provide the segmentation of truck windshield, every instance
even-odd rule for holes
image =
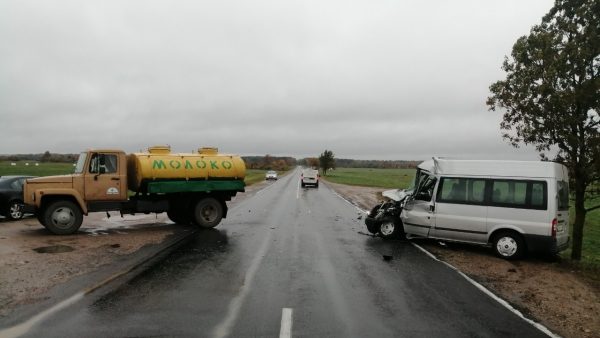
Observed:
[[[86,162],[87,154],[88,153],[85,152],[81,153],[78,159],[77,163],[75,167],[74,173],[79,174],[83,172],[85,163]]]

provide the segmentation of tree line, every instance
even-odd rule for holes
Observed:
[[[275,170],[280,171],[285,171],[296,166],[298,161],[292,157],[282,157],[272,156],[268,154],[264,156],[243,156],[242,158],[246,165],[247,169]]]
[[[368,160],[346,159],[342,159],[334,158],[335,168],[362,168],[385,169],[414,169],[423,161],[403,160]],[[297,161],[299,165],[315,167],[320,167],[319,158],[304,158]]]
[[[18,154],[0,155],[0,161],[14,161],[12,162],[21,161],[25,161],[48,162],[69,163],[73,163],[77,161],[79,154],[65,154],[51,153],[47,150],[46,152],[37,154]]]

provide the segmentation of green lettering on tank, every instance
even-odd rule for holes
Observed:
[[[188,160],[186,160],[185,163],[185,169],[193,169],[193,167],[190,161]]]
[[[152,169],[167,169],[167,168],[163,160],[154,160],[153,162]]]
[[[211,169],[219,169],[217,165],[217,162],[215,161],[210,161]]]
[[[169,163],[170,167],[174,169],[179,169],[181,167],[181,163],[180,162],[175,160],[171,160]]]
[[[202,169],[206,168],[206,162],[202,160],[198,160],[197,162],[196,160],[196,167],[200,169]]]
[[[222,163],[221,164],[224,169],[231,169],[232,167],[232,163],[228,161],[222,161]]]

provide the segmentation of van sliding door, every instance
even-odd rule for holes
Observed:
[[[470,178],[445,177],[441,178],[436,197],[435,223],[430,232],[430,237],[449,239],[481,243],[487,242],[487,216],[488,208],[485,204],[485,198],[486,180],[483,178]]]

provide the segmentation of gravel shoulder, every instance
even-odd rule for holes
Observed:
[[[600,337],[600,278],[590,279],[568,265],[549,257],[528,257],[524,260],[509,262],[496,257],[487,248],[453,243],[446,243],[430,240],[414,240],[418,244],[434,254],[440,259],[452,265],[508,302],[527,317],[544,325],[554,332],[565,337]],[[343,197],[364,210],[368,210],[381,200],[381,192],[388,189],[350,186],[325,182]]]

